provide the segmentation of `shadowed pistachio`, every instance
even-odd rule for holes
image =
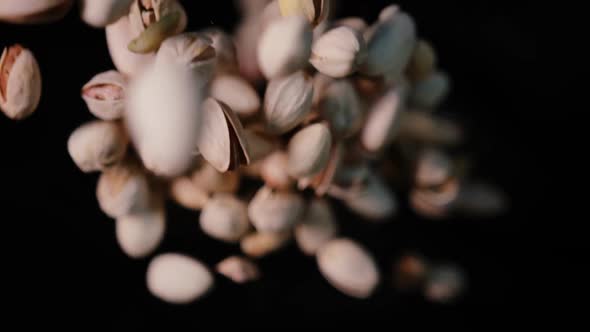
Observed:
[[[139,53],[146,53],[155,51],[166,38],[181,32],[186,28],[187,22],[186,12],[180,3],[176,0],[136,0],[130,7],[129,17],[132,34],[134,39],[128,45],[129,50]]]
[[[290,230],[299,220],[305,207],[303,199],[300,194],[291,192],[274,190],[267,186],[262,186],[250,202],[248,208],[248,215],[252,223],[259,232],[280,232]]]
[[[154,252],[163,239],[166,226],[165,214],[163,201],[159,201],[153,203],[143,211],[127,215],[117,218],[116,223],[116,237],[120,247],[130,258],[142,258],[147,256]]]
[[[412,89],[410,97],[410,102],[415,106],[427,109],[432,109],[437,107],[449,93],[450,89],[450,81],[447,75],[441,72],[431,73],[430,76],[415,84]]]
[[[239,187],[240,177],[238,172],[228,172],[222,173],[217,170],[209,163],[205,163],[202,167],[192,173],[191,178],[194,184],[200,189],[208,193],[236,193]]]
[[[231,256],[218,263],[216,267],[217,272],[223,275],[231,280],[236,283],[241,284],[257,280],[260,276],[260,272],[256,264],[250,260],[246,258],[238,256]]]
[[[357,31],[351,28],[345,26],[341,26],[328,31],[319,38],[313,45],[311,57],[309,61],[317,70],[326,75],[337,78],[345,77],[355,72],[359,66],[363,64],[367,58],[367,54],[366,45],[363,36]]]
[[[100,171],[121,161],[126,153],[128,144],[128,137],[123,127],[118,122],[94,121],[83,125],[76,129],[70,136],[67,143],[68,152],[78,167],[84,172]]]
[[[488,184],[479,182],[467,182],[461,186],[457,199],[452,208],[457,212],[468,216],[483,217],[491,217],[505,212],[508,207],[508,202],[504,193]]]
[[[262,233],[258,232],[251,233],[245,236],[240,242],[241,250],[247,255],[251,257],[258,258],[263,257],[271,253],[280,249],[290,241],[292,235],[290,231],[277,233],[271,232],[266,232]]]
[[[330,9],[330,0],[278,0],[281,13],[284,17],[291,16],[304,16],[311,25],[315,27],[325,19]]]
[[[103,28],[115,22],[122,17],[128,14],[130,9],[130,5],[135,0],[80,0],[80,12],[82,20],[86,23],[97,28]]]
[[[122,117],[125,107],[125,91],[127,84],[127,79],[117,71],[111,70],[96,75],[87,83],[82,87],[82,96],[91,113],[102,120],[114,120]]]
[[[38,64],[32,52],[18,44],[14,45],[4,49],[0,61],[0,108],[6,116],[14,120],[21,120],[31,115],[36,109],[39,103],[41,95],[41,76]]]
[[[329,203],[325,200],[315,199],[309,205],[305,215],[296,227],[294,232],[296,241],[299,247],[306,255],[313,256],[320,247],[336,236],[338,232],[338,226],[334,217]]]
[[[331,285],[343,293],[352,297],[361,298],[366,298],[370,297],[379,283],[380,279],[380,274],[373,257],[364,247],[352,240],[344,238],[338,238],[330,241],[320,248],[317,252],[317,262],[321,273]]]
[[[216,28],[209,28],[202,31],[204,35],[210,38],[212,42],[212,46],[215,50],[217,61],[217,67],[219,71],[226,73],[235,73],[237,69],[237,50],[232,37],[220,29]]]
[[[429,267],[427,262],[421,255],[413,254],[406,254],[400,258],[398,262],[394,266],[393,276],[394,280],[394,284],[397,289],[405,291],[408,290],[413,290],[423,285],[427,276],[429,271]]]
[[[173,180],[170,185],[170,196],[175,202],[185,208],[193,210],[201,210],[205,205],[209,199],[209,193],[198,186],[188,177],[180,177]]]
[[[343,194],[337,194],[333,196],[343,199],[346,206],[356,213],[367,219],[377,221],[389,221],[391,217],[397,213],[398,207],[398,203],[395,195],[380,178],[373,174],[367,177],[365,182],[362,186],[358,186],[345,189]],[[334,193],[338,188],[334,186],[330,188],[330,194]]]
[[[72,0],[2,0],[0,3],[0,21],[23,24],[31,24],[50,23],[58,20],[64,17],[72,6],[73,2]]]
[[[306,127],[301,130],[294,135],[289,142],[288,149],[288,173],[295,178],[299,178],[312,176],[324,169],[329,160],[332,143],[332,138],[329,130],[325,124],[321,123],[317,123]]]
[[[319,109],[323,118],[326,119],[330,127],[331,131],[336,138],[347,138],[355,134],[362,127],[363,121],[363,114],[360,100],[358,95],[351,82],[347,80],[335,80],[326,87],[319,104]]]
[[[171,253],[167,253],[156,256],[150,263],[147,269],[146,277],[147,287],[152,294],[161,300],[175,304],[187,304],[194,301],[207,293],[214,286],[214,277],[207,267],[199,261],[193,258],[181,254]]]
[[[248,232],[250,225],[248,221],[247,209],[247,205],[232,195],[228,194],[216,194],[210,199],[204,207],[200,215],[200,225],[202,230],[208,235],[216,239],[227,242],[237,242]]]
[[[197,141],[198,148],[203,157],[207,161],[220,172],[224,172],[237,169],[241,165],[247,165],[250,161],[248,144],[244,136],[244,131],[240,121],[233,111],[225,104],[212,98],[208,98],[202,105],[203,119],[203,124],[199,133]]]
[[[322,172],[310,178],[303,178],[298,180],[298,188],[302,190],[308,187],[314,188],[317,196],[323,196],[328,192],[332,185],[343,158],[344,149],[342,144],[334,144],[331,151],[328,163]]]
[[[411,59],[406,70],[406,73],[410,80],[417,82],[422,80],[430,76],[434,71],[436,67],[437,59],[435,51],[431,44],[424,40],[419,40],[416,45]]]
[[[294,183],[294,179],[289,176],[288,171],[288,155],[283,151],[278,150],[267,157],[262,161],[260,172],[262,179],[268,187],[281,190],[287,190],[291,188]]]
[[[270,81],[265,94],[264,105],[264,112],[268,128],[272,133],[279,134],[285,133],[297,126],[311,110],[311,104],[313,96],[313,83],[311,78],[303,71],[299,71],[287,77],[276,79]]]
[[[107,26],[106,29],[106,35],[107,43],[110,55],[113,62],[118,71],[128,76],[132,76],[138,73],[143,69],[147,67],[154,61],[155,55],[154,53],[146,54],[140,54],[132,52],[128,49],[128,45],[131,41],[135,37],[131,29],[129,18],[129,16],[123,16],[116,22]]]
[[[366,30],[368,26],[365,20],[359,17],[348,17],[337,20],[331,25],[335,28],[336,27],[341,27],[343,26],[351,28],[361,33],[365,31]]]
[[[271,79],[285,76],[305,68],[311,53],[311,47],[313,35],[310,27],[306,20],[299,16],[284,18],[271,22],[264,31],[259,40],[257,53],[259,65],[263,73],[267,78]]]
[[[260,110],[261,104],[260,98],[256,90],[247,81],[236,75],[221,75],[216,77],[212,82],[210,92],[212,97],[226,104],[237,114],[245,117],[254,115]]]
[[[424,287],[424,294],[427,299],[434,302],[449,303],[458,298],[466,288],[466,278],[463,272],[455,266],[451,265],[439,265],[433,267],[429,274]]]
[[[404,89],[400,87],[393,87],[377,101],[368,114],[366,122],[362,130],[361,139],[362,146],[369,152],[377,152],[383,150],[396,133],[399,123],[398,119],[403,111],[403,107],[405,95]]]
[[[458,180],[454,178],[450,178],[443,184],[435,187],[423,188],[416,188],[410,192],[410,204],[417,213],[425,217],[437,219],[445,218],[450,212],[458,197],[460,188]]]
[[[430,148],[421,152],[418,157],[416,164],[414,177],[416,185],[420,187],[429,187],[441,185],[451,176],[453,166],[450,157],[442,151],[434,148]]]
[[[212,78],[216,68],[217,61],[215,49],[213,47],[213,42],[210,38],[203,34],[197,33],[185,33],[166,39],[162,44],[157,54],[156,61],[157,66],[169,64],[175,64],[188,69],[194,74],[196,80],[198,80],[202,86],[205,86]]]
[[[455,123],[449,120],[435,116],[427,112],[419,111],[409,111],[400,113],[398,137],[405,139],[417,141],[429,144],[456,145],[462,140],[462,132],[459,126]]]
[[[269,155],[276,149],[279,147],[275,139],[267,136],[263,133],[259,131],[252,128],[246,128],[244,132],[246,140],[248,141],[248,145],[250,149],[250,154],[251,162],[261,161]]]

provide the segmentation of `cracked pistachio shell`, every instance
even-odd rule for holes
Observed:
[[[265,76],[270,79],[286,76],[306,67],[311,53],[311,47],[313,35],[310,27],[308,23],[303,17],[293,16],[271,22],[262,34],[258,43],[257,55],[260,69]]]
[[[450,90],[450,81],[447,75],[441,72],[435,72],[425,79],[419,82],[413,86],[410,96],[410,102],[415,106],[427,109],[434,109],[441,103],[448,94]]]
[[[311,106],[313,95],[313,81],[305,72],[300,71],[288,76],[270,81],[265,94],[264,103],[264,113],[268,129],[273,133],[278,134],[282,134],[287,132],[299,125],[311,110]]]
[[[227,73],[234,73],[237,68],[237,52],[233,37],[218,28],[209,28],[202,31],[203,34],[211,39],[213,48],[215,49],[217,60],[217,67],[219,71]]]
[[[156,256],[150,263],[147,270],[146,277],[147,286],[149,290],[153,295],[161,300],[174,304],[187,304],[194,301],[203,296],[214,286],[214,278],[207,266],[195,259],[185,255],[174,253],[167,253]]]
[[[174,177],[182,174],[191,166],[194,158],[193,154],[201,123],[201,105],[200,82],[193,77],[189,72],[176,65],[169,64],[152,67],[130,83],[126,109],[126,122],[133,142],[146,168],[160,176]]]
[[[316,256],[318,265],[321,273],[331,285],[346,295],[357,298],[366,298],[370,297],[379,283],[380,279],[380,274],[373,256],[363,247],[355,241],[344,238],[338,238],[330,241],[319,249]]]
[[[389,143],[396,132],[399,123],[398,119],[403,110],[404,105],[405,93],[401,87],[394,87],[384,94],[373,106],[369,111],[366,121],[361,133],[361,142],[363,147],[370,152],[376,152],[380,151]]]
[[[468,182],[461,186],[458,197],[453,206],[453,209],[459,213],[469,216],[482,217],[490,217],[495,216],[504,212],[508,209],[508,200],[505,194],[501,191],[488,184],[479,182]]]
[[[247,255],[251,257],[258,258],[263,257],[280,249],[288,243],[291,238],[291,232],[282,232],[278,233],[272,232],[255,232],[247,235],[240,241],[241,250]]]
[[[411,59],[406,70],[406,74],[413,82],[417,82],[427,78],[434,72],[436,68],[437,60],[436,54],[434,49],[430,43],[424,40],[419,40],[416,45]]]
[[[300,223],[295,227],[295,239],[299,247],[306,255],[313,256],[319,248],[336,236],[338,232],[338,227],[329,203],[325,200],[315,199],[310,203],[306,212]]]
[[[249,231],[250,225],[248,220],[247,205],[243,202],[234,196],[229,194],[216,194],[210,199],[204,207],[200,215],[200,226],[204,233],[216,239],[230,243],[237,242]]]
[[[209,193],[195,184],[190,177],[180,177],[173,180],[170,185],[170,196],[176,203],[185,208],[193,210],[201,210],[205,205],[209,199]]]
[[[80,0],[80,14],[83,21],[91,26],[98,28],[103,28],[115,22],[122,17],[127,15],[129,12],[131,3],[135,0]]]
[[[203,87],[211,80],[215,71],[217,62],[216,52],[213,46],[213,40],[204,34],[198,33],[184,33],[167,39],[162,43],[156,58],[156,66],[174,64],[190,70]]]
[[[458,198],[460,187],[459,183],[456,179],[452,178],[437,187],[423,188],[415,188],[410,193],[410,204],[417,213],[427,218],[440,219],[446,217],[451,211],[452,207]]]
[[[243,257],[237,256],[231,256],[218,263],[216,267],[216,271],[236,283],[241,284],[257,280],[260,276],[260,271],[255,263],[248,259]]]
[[[73,2],[72,0],[2,0],[0,3],[0,21],[23,24],[31,24],[48,23],[56,21],[64,17],[72,6]]]
[[[203,122],[197,140],[198,149],[203,157],[207,161],[220,172],[225,172],[229,170],[235,170],[241,165],[247,165],[250,161],[248,143],[244,137],[244,131],[240,121],[233,111],[225,104],[213,98],[209,98],[202,104]]]
[[[128,136],[121,124],[115,122],[99,121],[94,121],[83,125],[76,129],[70,136],[67,143],[67,148],[71,157],[78,167],[84,172],[90,172],[103,170],[107,167],[115,164],[122,160],[127,150],[128,144]]]
[[[289,142],[287,150],[288,152],[288,173],[294,178],[299,178],[312,176],[324,169],[328,162],[330,157],[330,152],[332,144],[332,137],[326,124],[320,123],[316,123],[302,129],[293,136]]]
[[[236,193],[239,187],[240,177],[239,172],[228,172],[222,173],[217,170],[209,163],[205,163],[202,167],[194,171],[191,176],[193,183],[200,189],[208,193]]]
[[[466,287],[466,278],[463,271],[454,265],[442,264],[432,268],[427,278],[424,288],[424,294],[427,299],[434,302],[445,303],[450,303],[462,294]]]
[[[304,201],[300,194],[291,192],[274,190],[267,186],[262,186],[249,203],[248,210],[248,215],[252,223],[259,232],[280,232],[292,229],[299,220],[305,207]]]
[[[116,236],[118,243],[121,248],[129,257],[139,259],[147,256],[154,252],[161,242],[164,236],[166,225],[164,206],[164,201],[153,202],[153,203],[143,211],[134,213],[117,218],[116,223]]]
[[[239,76],[235,75],[219,75],[213,79],[210,90],[211,96],[229,106],[234,112],[240,116],[246,117],[254,115],[260,110],[261,104],[260,98],[257,92],[250,83]]]
[[[358,187],[353,187],[349,189],[344,198],[344,202],[349,209],[363,217],[369,220],[380,221],[386,221],[397,213],[398,203],[395,195],[386,185],[381,179],[374,175],[370,175],[362,186]]]
[[[102,120],[114,120],[122,117],[125,109],[125,92],[127,84],[127,78],[115,70],[111,70],[96,75],[87,83],[82,87],[82,97],[91,113]]]
[[[357,31],[351,28],[345,26],[341,26],[328,31],[319,38],[313,45],[311,57],[309,61],[318,71],[326,75],[336,78],[341,78],[349,75],[355,72],[359,66],[363,64],[367,58],[367,54],[366,45],[363,36]]]
[[[294,183],[294,179],[289,176],[288,171],[288,154],[280,150],[271,154],[263,160],[260,169],[260,175],[267,186],[281,190],[288,190]]]
[[[363,111],[360,99],[354,87],[350,81],[346,80],[335,80],[326,87],[319,103],[319,109],[322,116],[327,121],[334,136],[338,138],[347,138],[357,133],[361,128],[363,124]]]
[[[315,27],[325,19],[330,10],[330,0],[278,0],[281,14],[286,17],[293,16],[304,16],[310,24]]]
[[[462,139],[462,132],[460,127],[455,123],[447,119],[442,118],[423,111],[410,111],[400,114],[399,123],[400,121],[398,136],[401,138],[417,141],[428,144],[453,145],[458,144]]]
[[[453,166],[452,161],[449,156],[439,149],[430,148],[421,152],[418,157],[415,168],[415,174],[414,176],[416,185],[423,187],[429,187],[441,185],[443,183],[451,176]]]
[[[169,36],[181,33],[186,28],[187,22],[187,16],[185,11],[179,1],[175,0],[135,0],[131,5],[128,17],[129,17],[131,30],[134,38],[137,38],[151,26],[160,21],[171,14],[177,15],[179,19],[175,20],[174,25],[170,30]],[[159,41],[158,45],[165,39],[165,38]]]
[[[15,120],[21,120],[31,115],[36,109],[39,103],[41,95],[41,76],[38,64],[32,52],[18,44],[14,45],[4,49],[0,61],[0,108],[8,118]]]
[[[128,49],[128,45],[135,37],[131,29],[131,28],[128,16],[123,16],[113,24],[109,24],[106,28],[106,36],[108,49],[112,60],[117,70],[125,75],[130,76],[137,74],[150,65],[155,60],[155,53],[141,54],[132,52]]]

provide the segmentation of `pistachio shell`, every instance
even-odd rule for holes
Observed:
[[[241,284],[257,280],[260,276],[260,272],[256,264],[249,259],[237,256],[231,256],[218,263],[216,268],[217,272],[232,280],[234,282]]]
[[[261,80],[263,76],[260,70],[258,60],[257,53],[259,38],[263,31],[263,23],[259,16],[247,17],[238,27],[236,31],[235,41],[238,59],[239,71],[242,76],[251,82],[255,83]]]
[[[320,102],[319,107],[322,117],[328,121],[331,131],[336,138],[347,138],[355,134],[362,127],[363,121],[363,112],[360,99],[353,85],[347,80],[335,80],[326,87]]]
[[[212,78],[216,68],[217,61],[216,52],[213,46],[213,40],[204,34],[198,33],[184,33],[173,37],[167,38],[161,45],[156,58],[156,66],[171,64],[176,64],[191,71],[201,86],[205,86]]]
[[[205,163],[202,167],[192,173],[191,178],[196,187],[208,193],[235,193],[238,189],[240,181],[239,173],[235,172],[228,172],[222,173],[216,170],[214,167],[207,163]]]
[[[310,186],[315,189],[316,196],[323,196],[330,190],[338,170],[341,165],[344,152],[343,144],[335,144],[332,148],[327,166],[323,171],[313,177],[299,179],[298,188],[302,190]]]
[[[313,96],[313,86],[311,78],[301,71],[286,77],[270,81],[265,94],[264,105],[264,112],[268,128],[272,133],[281,134],[285,133],[297,126],[311,110],[311,104]]]
[[[4,49],[0,61],[0,108],[6,116],[14,120],[21,120],[31,115],[35,110],[39,103],[41,95],[41,76],[38,64],[32,52],[17,44]]]
[[[328,31],[317,40],[313,46],[310,62],[317,70],[326,75],[337,78],[345,77],[355,72],[359,66],[363,64],[367,58],[367,54],[366,45],[363,36],[357,31],[351,28],[345,26],[341,26]]]
[[[2,0],[0,3],[0,21],[4,21],[12,23],[32,24],[47,23],[56,21],[64,17],[71,7],[74,1],[70,0]]]
[[[302,197],[297,193],[280,191],[276,191],[267,186],[262,186],[250,202],[248,208],[248,215],[252,223],[259,232],[280,232],[290,230],[299,220],[305,206]]]
[[[462,132],[459,126],[452,121],[421,111],[409,111],[400,113],[399,122],[399,128],[398,136],[406,140],[414,140],[422,143],[442,145],[454,145],[459,143],[462,139]]]
[[[82,20],[86,23],[97,28],[103,28],[115,22],[122,17],[129,13],[130,6],[133,0],[80,0],[80,12]]]
[[[117,71],[111,70],[96,75],[87,83],[82,87],[82,96],[91,113],[102,120],[114,120],[122,117],[125,107],[125,92],[127,84],[127,79]]]
[[[440,265],[432,268],[432,270],[429,274],[424,289],[424,294],[427,299],[434,302],[449,303],[457,299],[466,288],[466,278],[462,270],[452,265]]]
[[[282,151],[276,151],[262,161],[260,172],[262,179],[268,187],[281,190],[287,190],[291,188],[295,180],[288,175],[288,154]]]
[[[195,210],[201,210],[205,205],[209,199],[209,193],[198,186],[188,177],[180,177],[173,180],[170,185],[170,195],[175,202],[185,208]]]
[[[431,44],[424,40],[419,40],[416,45],[411,59],[406,71],[407,74],[410,79],[415,82],[425,79],[433,73],[436,67],[437,61],[436,54]]]
[[[122,160],[127,150],[128,142],[128,138],[124,129],[120,124],[115,122],[95,121],[83,125],[75,130],[70,136],[67,143],[68,152],[78,167],[84,172],[90,172],[103,170],[107,167],[115,164]]]
[[[163,239],[166,226],[164,206],[162,201],[153,204],[141,212],[134,213],[117,218],[116,223],[116,237],[120,247],[130,258],[142,258],[147,256],[154,252]]]
[[[326,200],[314,199],[309,205],[305,215],[296,227],[294,232],[296,241],[299,247],[305,254],[310,256],[315,255],[316,251],[323,245],[335,237],[338,232],[338,227],[329,204]]]
[[[332,143],[332,138],[329,130],[325,124],[317,123],[304,128],[294,135],[291,139],[288,146],[288,173],[295,178],[308,177],[318,173],[325,167],[329,160]]]
[[[229,72],[234,73],[237,69],[238,64],[237,61],[237,52],[235,44],[231,36],[220,29],[216,28],[209,28],[202,31],[203,34],[212,40],[212,45],[216,53],[218,70],[228,73]]]
[[[211,96],[216,99],[226,104],[236,113],[240,116],[251,116],[255,114],[260,110],[261,102],[257,92],[247,81],[236,75],[219,75],[212,81],[211,90]]]
[[[248,256],[256,258],[260,258],[280,249],[287,244],[291,237],[291,232],[279,232],[281,233],[267,232],[263,233],[255,232],[244,237],[241,241],[241,250]]]
[[[200,215],[200,225],[202,230],[208,235],[216,239],[227,242],[237,242],[249,231],[249,225],[246,204],[230,194],[217,194],[208,201]]]
[[[436,108],[448,94],[450,89],[450,81],[447,75],[441,72],[435,72],[425,79],[417,83],[413,88],[410,97],[410,102],[415,106],[428,109]]]
[[[369,112],[366,122],[361,134],[361,142],[364,148],[370,152],[376,152],[382,150],[390,141],[395,132],[398,122],[399,115],[403,111],[404,93],[400,88],[392,88],[384,95],[379,99]]]
[[[181,254],[171,253],[159,255],[152,260],[148,266],[146,278],[148,288],[151,293],[158,298],[164,301],[175,304],[186,304],[192,302],[201,297],[213,287],[214,281],[213,276],[207,267],[199,261],[190,257]]]
[[[116,22],[107,26],[106,29],[106,35],[107,43],[110,55],[113,62],[118,71],[128,76],[132,76],[138,73],[143,69],[149,66],[154,61],[155,57],[155,53],[145,54],[132,53],[128,48],[128,45],[134,37],[130,24],[128,16],[123,16]]]
[[[299,16],[303,15],[311,25],[316,26],[324,20],[330,11],[330,0],[280,0],[278,1],[281,13],[284,17],[293,16]]]
[[[330,241],[319,249],[316,256],[318,265],[322,274],[328,281],[333,286],[343,293],[352,297],[361,298],[368,298],[373,293],[379,282],[380,278],[379,272],[373,257],[366,249],[354,241],[346,238],[338,238]]]
[[[415,171],[415,183],[421,187],[429,187],[441,185],[444,182],[451,176],[452,168],[452,162],[449,156],[442,151],[434,148],[430,148],[421,152],[417,159]]]
[[[381,179],[374,175],[369,175],[364,186],[357,188],[352,188],[345,197],[344,202],[351,210],[369,220],[379,220],[386,221],[396,213],[398,208],[398,204],[394,193],[383,183]]]

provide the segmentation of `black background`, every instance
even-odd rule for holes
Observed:
[[[507,215],[489,220],[470,220],[428,221],[416,216],[406,208],[389,224],[378,226],[357,220],[343,211],[339,215],[346,235],[357,238],[376,255],[385,278],[376,295],[368,301],[353,300],[332,289],[321,277],[315,266],[315,261],[300,254],[294,245],[261,261],[264,278],[252,285],[238,286],[218,276],[215,291],[191,306],[169,306],[151,297],[145,286],[145,269],[149,260],[132,261],[122,253],[115,240],[114,223],[100,212],[94,194],[97,175],[82,174],[67,155],[66,140],[76,127],[92,118],[79,94],[81,86],[95,74],[112,68],[103,32],[81,24],[75,10],[57,24],[38,26],[16,26],[0,24],[0,47],[18,42],[33,50],[40,64],[43,78],[43,95],[38,111],[27,120],[18,123],[0,116],[0,203],[3,210],[1,220],[4,251],[2,274],[9,279],[3,286],[12,310],[31,314],[49,324],[63,324],[75,318],[83,318],[87,324],[134,328],[164,321],[199,327],[200,319],[212,314],[230,318],[233,313],[256,312],[252,317],[264,317],[261,313],[271,311],[297,319],[314,316],[320,312],[351,312],[356,317],[376,316],[388,320],[398,319],[401,312],[424,314],[445,308],[427,303],[418,295],[401,295],[390,287],[390,273],[393,260],[407,250],[415,250],[435,260],[452,261],[464,267],[469,277],[469,291],[459,302],[451,307],[457,314],[474,307],[491,308],[494,313],[509,307],[521,307],[535,291],[537,276],[560,268],[559,261],[538,268],[547,253],[536,246],[545,230],[530,214],[538,205],[533,196],[543,190],[537,178],[541,173],[537,161],[544,159],[536,150],[532,134],[539,132],[534,119],[542,115],[541,107],[530,102],[541,98],[536,89],[534,61],[538,53],[532,1],[503,6],[491,1],[398,1],[415,18],[421,36],[433,43],[439,56],[439,64],[453,78],[453,91],[443,109],[456,116],[467,128],[469,139],[465,149],[477,160],[475,174],[480,178],[497,184],[509,194],[513,208]],[[174,251],[189,253],[209,264],[214,264],[238,249],[209,239],[199,230],[196,214],[170,205],[168,231],[159,252]],[[183,1],[189,15],[189,30],[215,25],[231,30],[237,17],[231,1]],[[373,22],[381,8],[391,2],[379,1],[341,1],[342,15],[359,15]]]

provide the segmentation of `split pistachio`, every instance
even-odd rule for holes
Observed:
[[[165,39],[181,32],[186,28],[187,22],[187,17],[183,7],[177,0],[136,0],[131,6],[129,15],[130,25],[134,38],[128,45],[129,50],[136,53],[148,53],[156,51]]]
[[[87,83],[82,87],[82,96],[91,113],[102,120],[114,120],[122,117],[125,107],[125,92],[127,84],[127,78],[115,70],[111,70],[96,75]]]
[[[91,26],[98,28],[103,28],[115,22],[122,17],[128,14],[130,9],[130,5],[135,0],[80,0],[80,13],[83,21]]]
[[[316,256],[319,268],[323,276],[327,279],[330,284],[343,293],[352,297],[364,299],[370,297],[375,290],[380,280],[380,275],[373,257],[364,247],[352,240],[344,238],[338,238],[330,241],[319,249]]]
[[[427,299],[434,302],[445,303],[449,303],[457,299],[462,294],[466,287],[466,278],[463,272],[457,266],[445,264],[447,265],[440,265],[433,267],[431,272],[430,272],[424,287],[424,294]]]
[[[217,272],[223,275],[231,280],[236,283],[241,284],[257,280],[260,276],[260,272],[256,264],[249,259],[237,256],[231,256],[218,263],[216,267]]]
[[[408,65],[406,72],[408,76],[412,81],[417,82],[427,78],[433,73],[436,67],[437,61],[436,54],[431,44],[424,40],[419,40],[416,45],[411,59]]]
[[[245,236],[240,242],[241,250],[247,255],[251,257],[258,258],[263,257],[282,248],[288,243],[291,238],[291,232],[281,232],[277,233],[273,232],[266,232],[262,233],[258,232],[251,233]]]
[[[261,162],[260,175],[267,186],[279,190],[287,190],[291,188],[295,180],[288,174],[289,157],[287,153],[283,151],[276,151],[268,156]]]
[[[310,203],[306,212],[300,223],[296,227],[294,232],[296,241],[300,249],[307,255],[312,256],[326,243],[336,236],[338,232],[338,226],[330,206],[328,202],[324,200],[316,199]]]
[[[185,208],[193,210],[201,210],[209,200],[209,193],[195,184],[190,177],[180,177],[173,180],[170,185],[170,196],[176,203]]]
[[[212,274],[204,264],[193,258],[180,254],[172,253],[160,254],[152,260],[148,266],[146,278],[148,288],[151,293],[158,298],[164,301],[175,304],[186,304],[194,301],[207,293],[214,286],[214,279]]]
[[[353,85],[347,80],[336,80],[327,85],[319,103],[319,109],[322,116],[327,121],[330,126],[331,131],[336,138],[348,138],[355,134],[361,129],[363,122],[363,112],[360,99]]]
[[[283,77],[305,68],[311,53],[312,36],[312,32],[308,23],[303,17],[296,16],[281,19],[270,23],[261,36],[259,41],[257,54],[260,68],[265,76],[270,79]]]
[[[129,16],[123,16],[116,22],[107,26],[106,29],[106,36],[108,49],[113,62],[118,71],[128,76],[132,76],[139,73],[150,65],[155,60],[155,53],[141,54],[132,52],[128,49],[128,45],[135,37],[130,25]]]
[[[224,172],[237,169],[241,165],[247,165],[250,161],[248,143],[244,137],[244,131],[240,121],[233,111],[225,104],[212,98],[208,98],[202,105],[203,119],[203,124],[196,141],[199,150],[203,157],[214,167],[220,172]]]
[[[38,64],[32,52],[18,44],[14,45],[4,49],[0,61],[0,108],[6,116],[14,120],[21,120],[31,115],[36,109],[39,103],[41,95],[41,76]]]
[[[193,172],[191,176],[191,179],[196,187],[210,194],[217,193],[234,193],[238,191],[240,180],[240,176],[238,172],[226,172],[224,173],[220,172],[208,163],[204,163],[201,167]]]
[[[404,98],[404,90],[398,87],[391,89],[377,101],[368,114],[367,119],[361,134],[361,142],[363,147],[370,152],[377,152],[383,149],[391,140],[396,133],[396,129],[399,125],[398,120],[403,110]]]
[[[204,207],[200,215],[200,225],[202,230],[208,235],[216,239],[227,242],[237,242],[248,232],[249,228],[247,205],[232,195],[226,194],[215,194],[207,203]]]
[[[248,208],[248,215],[252,223],[259,232],[280,232],[292,229],[300,219],[305,206],[303,199],[298,193],[274,190],[267,186],[262,186],[250,202]]]
[[[212,42],[212,46],[215,50],[216,56],[217,58],[218,70],[225,73],[235,73],[238,65],[237,60],[237,52],[235,44],[232,37],[220,29],[216,28],[209,28],[202,31],[204,35],[210,38]]]
[[[164,236],[166,225],[164,206],[164,202],[160,201],[152,203],[148,208],[140,212],[134,213],[117,218],[116,223],[116,237],[120,247],[130,258],[142,258],[147,256],[154,252],[162,240]]]
[[[462,138],[462,133],[458,125],[451,121],[422,111],[410,111],[401,113],[399,119],[398,136],[403,139],[416,141],[427,144],[448,145],[455,145],[461,142]]]
[[[311,25],[316,26],[322,22],[326,17],[330,9],[330,0],[278,0],[282,16],[304,16]]]
[[[366,45],[363,36],[357,31],[351,28],[345,26],[341,26],[328,31],[317,40],[313,45],[310,63],[320,72],[331,77],[340,78],[347,76],[355,72],[359,66],[363,64],[367,59],[367,54]]]
[[[306,127],[301,130],[294,135],[289,142],[288,149],[288,173],[294,178],[308,177],[316,174],[324,169],[329,160],[332,143],[332,138],[329,130],[325,124],[321,123],[317,123]]]
[[[2,0],[0,3],[0,21],[3,21],[11,23],[28,24],[48,23],[56,21],[64,17],[72,6],[73,2],[72,0]]]
[[[235,75],[221,75],[216,77],[212,82],[210,91],[212,97],[226,104],[236,113],[240,116],[248,117],[256,114],[260,110],[261,104],[260,98],[257,92],[251,84],[239,76]]]
[[[441,72],[435,72],[428,77],[417,83],[413,88],[410,97],[410,102],[415,106],[427,109],[436,108],[443,100],[447,95],[450,89],[450,81],[447,75]]]
[[[397,213],[398,205],[396,197],[380,178],[371,173],[367,178],[365,183],[359,187],[353,187],[346,190],[343,199],[346,206],[356,213],[369,220],[382,221],[386,221]],[[332,187],[330,193],[332,194],[336,187]]]
[[[94,121],[83,125],[75,130],[70,136],[67,143],[68,152],[75,163],[83,172],[87,172],[100,171],[121,161],[126,153],[128,144],[128,138],[124,129],[121,124],[114,122],[98,121]]]
[[[415,171],[415,184],[421,187],[429,187],[441,185],[444,182],[451,176],[452,170],[452,159],[442,151],[434,148],[430,148],[421,152],[417,159]]]
[[[277,79],[271,80],[266,91],[264,101],[264,113],[268,129],[273,133],[282,134],[287,132],[299,125],[311,110],[311,104],[313,96],[313,85],[312,80],[304,71],[299,71],[289,76]]]
[[[216,51],[213,47],[213,42],[208,36],[198,33],[185,33],[166,39],[162,44],[157,54],[156,61],[157,66],[172,64],[178,65],[189,70],[195,76],[195,80],[199,81],[201,85],[205,86],[212,78],[215,71],[217,62]]]

